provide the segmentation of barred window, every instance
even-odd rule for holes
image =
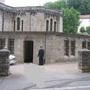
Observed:
[[[64,55],[69,56],[69,40],[64,40],[64,50],[65,48],[64,52],[65,51]]]
[[[74,39],[72,42],[71,40],[71,55],[75,56],[75,43],[76,43]]]
[[[82,49],[85,49],[86,47],[86,41],[82,41]]]
[[[88,42],[88,46],[87,44],[88,47],[88,50],[90,50],[90,42]]]
[[[17,17],[17,30],[20,30],[20,19],[21,18]]]
[[[0,37],[0,49],[3,49],[5,46],[5,39],[3,38],[2,40]]]
[[[8,49],[9,49],[11,54],[14,54],[14,39],[9,39],[8,42]]]

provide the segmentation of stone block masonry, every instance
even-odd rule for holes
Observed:
[[[9,74],[9,58],[8,60],[9,55],[9,51],[7,49],[4,49],[0,50],[0,76],[8,76]]]
[[[79,67],[82,71],[83,72],[90,72],[90,50],[82,50],[80,51],[79,52]]]

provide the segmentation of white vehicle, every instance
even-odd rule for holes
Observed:
[[[10,65],[12,65],[16,64],[16,59],[15,55],[11,54],[9,56],[9,61]]]

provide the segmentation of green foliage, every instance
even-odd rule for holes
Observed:
[[[72,8],[72,7],[82,14],[90,14],[90,0],[58,0],[52,3],[53,2],[50,2],[45,4],[44,6],[49,7],[47,8],[57,9],[68,8]]]
[[[90,0],[69,0],[67,1],[68,3],[68,7],[71,8],[72,7],[77,10],[82,14],[90,14]]]
[[[44,6],[49,8],[52,9],[59,9],[59,10],[67,7],[66,2],[63,0],[64,1],[59,0],[54,2],[49,2],[44,5]]]
[[[73,7],[74,8],[78,10],[78,9],[80,6],[82,0],[67,0],[67,4],[69,8]]]
[[[81,27],[80,30],[81,34],[82,33],[86,32],[85,28],[83,27]]]
[[[60,9],[64,10],[63,21],[65,22],[63,23],[64,29],[63,31],[66,33],[77,33],[78,28],[77,30],[79,23],[79,15],[80,15],[78,11],[77,11],[73,8],[67,8],[67,4],[66,0],[61,0],[63,1],[59,0],[53,3],[51,2],[45,4],[45,7],[49,7],[47,8],[62,10]]]
[[[64,9],[64,16],[63,20],[64,32],[67,33],[77,33],[79,22],[79,12],[78,12],[74,9],[73,8],[69,9],[67,8],[68,9]]]
[[[89,35],[90,33],[90,26],[86,27],[86,31]]]

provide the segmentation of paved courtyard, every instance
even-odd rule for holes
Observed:
[[[81,73],[81,72],[78,68],[78,63],[74,62],[68,63],[61,63],[45,65],[44,66],[40,66],[33,64],[21,64],[15,65],[10,67],[10,72],[11,74],[7,77],[0,77],[0,90],[90,90],[90,74],[88,73]]]

